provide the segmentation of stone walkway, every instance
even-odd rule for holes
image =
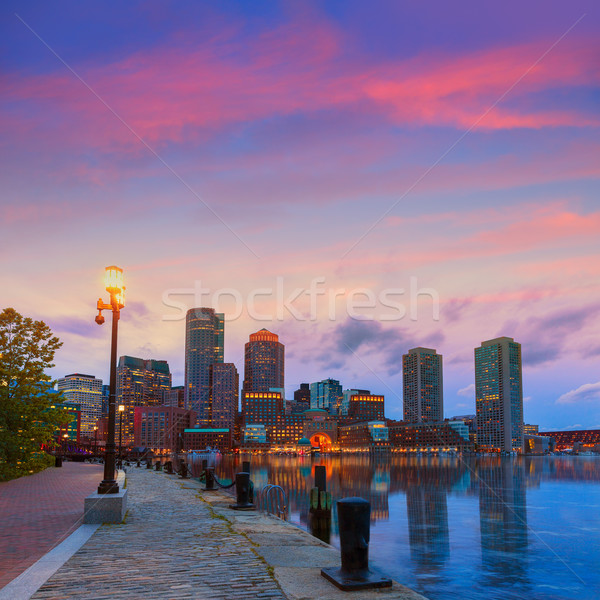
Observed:
[[[84,546],[31,597],[36,600],[59,600],[89,598],[100,600],[111,598],[153,600],[193,598],[206,600],[285,599],[267,564],[255,551],[253,543],[245,535],[238,533],[201,498],[195,485],[163,473],[130,467],[128,471],[128,511],[124,525],[103,525]]]
[[[16,577],[59,543],[80,525],[83,515],[84,498],[96,489],[103,476],[103,466],[85,463],[65,462],[62,468],[49,468],[39,473],[0,484],[0,576],[0,588]]]

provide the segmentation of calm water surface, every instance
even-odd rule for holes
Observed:
[[[325,465],[329,489],[335,499],[358,495],[370,501],[372,513],[370,555],[372,566],[433,600],[467,599],[596,600],[600,600],[600,457],[471,457],[398,457],[372,459],[367,456],[323,457],[319,458],[251,456],[252,481],[258,490],[268,483],[282,485],[289,497],[290,521],[308,530],[309,491],[314,481],[314,465]],[[238,469],[239,459],[225,457],[217,466],[216,475],[224,481]],[[334,511],[329,542],[338,547],[337,516]]]

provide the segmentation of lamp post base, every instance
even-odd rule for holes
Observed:
[[[103,480],[100,484],[98,488],[98,494],[111,494],[119,492],[119,487],[118,483],[114,480]]]

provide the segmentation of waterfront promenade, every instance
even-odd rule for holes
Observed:
[[[83,499],[96,489],[103,473],[103,465],[85,463],[65,462],[62,468],[49,468],[39,473],[7,482],[0,483],[0,566],[0,589],[44,555],[76,529],[81,523],[83,515]]]
[[[150,599],[193,598],[210,600],[267,599],[310,600],[347,598],[349,594],[339,591],[320,576],[320,567],[339,565],[339,552],[290,524],[258,513],[239,513],[228,508],[231,500],[221,492],[204,492],[197,481],[179,479],[173,475],[132,467],[127,474],[129,505],[125,523],[116,525],[104,525],[31,597],[35,600],[89,598]],[[421,596],[395,583],[393,589],[351,594],[353,600],[375,598],[422,600]]]

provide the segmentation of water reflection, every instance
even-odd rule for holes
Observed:
[[[581,457],[473,457],[469,458],[401,456],[371,458],[366,455],[310,458],[311,457],[261,456],[252,457],[251,474],[257,490],[270,482],[286,489],[292,519],[309,530],[316,527],[320,538],[328,539],[328,524],[310,522],[309,495],[314,483],[314,466],[324,465],[327,473],[327,488],[334,500],[350,496],[360,496],[371,502],[371,511],[372,529],[371,557],[385,566],[388,574],[417,589],[433,600],[437,598],[530,598],[554,600],[561,598],[591,599],[600,597],[597,569],[598,551],[589,551],[600,535],[600,522],[597,516],[600,498],[600,459]],[[558,540],[566,531],[573,540],[568,552],[570,564],[583,574],[584,585],[566,568],[562,556],[567,552]],[[231,478],[239,466],[236,458],[225,458],[216,466],[219,478]],[[337,515],[334,509],[331,521],[331,543],[337,545]],[[528,515],[528,494],[535,498]]]

